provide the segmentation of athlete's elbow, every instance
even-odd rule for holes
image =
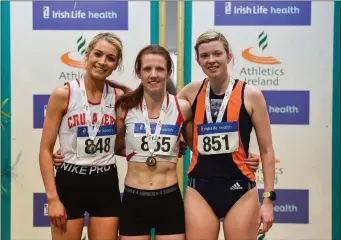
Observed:
[[[275,164],[275,159],[274,152],[272,147],[270,148],[271,147],[264,149],[260,151],[261,155],[262,163],[265,164]]]
[[[52,150],[53,152],[52,148],[51,150],[47,147],[46,146],[42,146],[40,149],[39,156],[39,161],[40,165],[44,164],[48,160],[52,158]]]

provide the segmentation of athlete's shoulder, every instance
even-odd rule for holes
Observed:
[[[67,99],[69,95],[69,87],[66,83],[66,85],[56,87],[52,92],[51,96],[53,96],[59,99],[65,99],[63,98]]]
[[[203,81],[192,81],[183,88],[178,94],[178,98],[189,100],[190,102],[194,102],[193,101],[198,92],[200,88],[203,83]]]
[[[186,85],[183,89],[185,89],[187,91],[198,91],[203,83],[204,79],[203,81],[193,81]]]
[[[244,100],[245,106],[249,113],[253,112],[256,109],[266,107],[266,102],[262,92],[260,89],[254,86],[247,84],[245,84],[244,96]]]
[[[187,121],[191,119],[191,105],[187,100],[181,99],[180,99],[176,97],[178,102],[179,108],[179,110],[184,119],[184,121]]]
[[[252,97],[263,96],[263,95],[260,89],[254,86],[250,85],[246,83],[245,84],[245,88],[244,92],[245,91],[244,95],[248,97]]]
[[[52,92],[50,96],[48,104],[48,108],[53,109],[59,111],[65,111],[65,106],[67,105],[69,98],[69,87],[66,85],[62,86],[60,86],[55,88]]]
[[[183,99],[181,99],[177,98],[178,104],[179,102],[179,107],[182,108],[190,108],[190,104],[187,100]]]

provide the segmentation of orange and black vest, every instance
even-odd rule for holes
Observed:
[[[239,179],[247,177],[252,181],[255,181],[255,175],[246,165],[244,160],[248,155],[250,136],[253,126],[249,115],[245,108],[244,101],[244,91],[246,83],[240,80],[236,80],[228,104],[224,113],[223,120],[228,122],[237,121],[238,123],[239,145],[238,151],[226,154],[202,155],[197,151],[198,141],[198,133],[197,126],[203,124],[207,123],[205,103],[205,95],[208,82],[208,79],[205,79],[202,84],[192,106],[192,110],[194,118],[193,129],[193,151],[190,166],[188,171],[189,177],[200,177],[204,178],[217,177],[232,179]],[[223,99],[224,95],[215,95],[211,89],[210,92],[210,100],[215,99]],[[217,119],[212,116],[214,123]]]

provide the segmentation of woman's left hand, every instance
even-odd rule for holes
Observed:
[[[263,202],[263,203],[260,209],[259,220],[259,224],[262,224],[259,229],[259,234],[263,234],[269,231],[269,230],[272,226],[274,218],[273,215],[273,203],[271,202]],[[267,201],[269,199],[264,199],[264,201]],[[271,201],[270,199],[269,201]]]

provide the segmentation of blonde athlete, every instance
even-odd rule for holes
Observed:
[[[56,240],[61,239],[81,239],[85,212],[89,212],[88,239],[117,239],[119,210],[121,205],[114,147],[117,130],[115,124],[116,120],[115,103],[122,93],[120,89],[111,86],[104,80],[122,64],[122,44],[120,39],[112,33],[101,33],[94,37],[90,43],[85,53],[86,71],[83,79],[71,81],[64,86],[56,88],[53,92],[49,100],[41,139],[39,159],[41,172],[45,187],[48,203],[48,214],[51,224],[52,238]],[[58,134],[64,162],[58,169],[55,176],[52,161],[53,149]]]

